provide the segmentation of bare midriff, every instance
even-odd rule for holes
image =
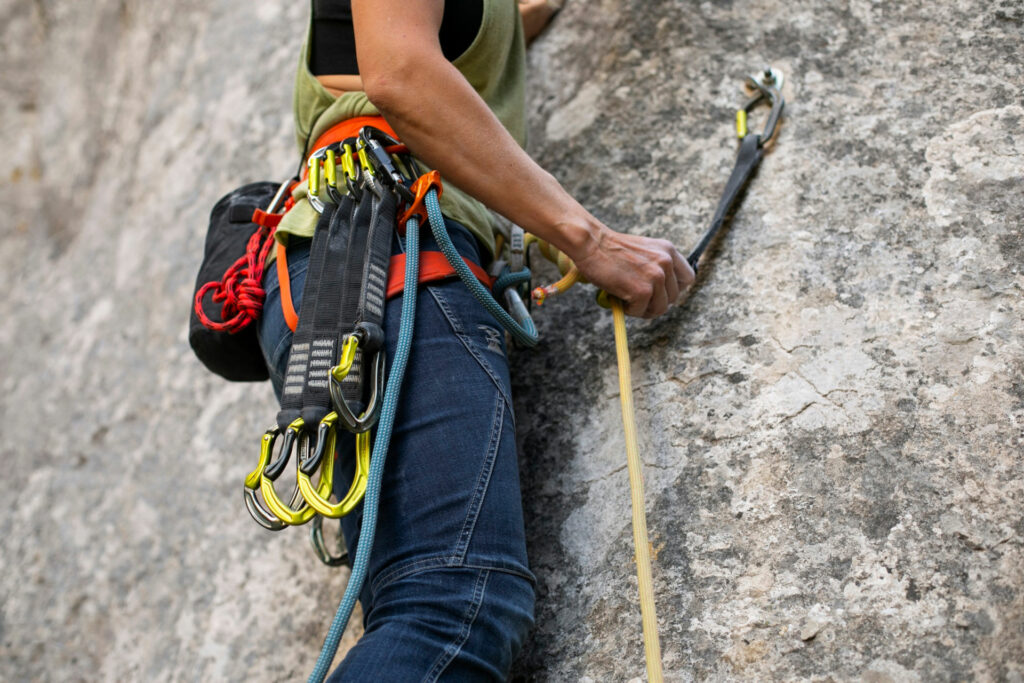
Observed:
[[[317,81],[333,96],[337,97],[347,92],[362,91],[363,87],[361,77],[357,74],[332,74],[330,75],[320,75],[316,76]]]

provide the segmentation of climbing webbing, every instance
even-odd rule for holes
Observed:
[[[779,70],[769,68],[760,73],[748,76],[747,83],[755,93],[737,113],[737,135],[741,141],[736,160],[709,227],[686,259],[696,271],[701,256],[724,224],[729,213],[736,203],[741,193],[763,157],[764,147],[774,136],[784,105],[784,100],[780,91],[783,84],[783,75]],[[747,126],[747,114],[761,101],[768,101],[772,107],[765,126],[760,134],[749,134]]]

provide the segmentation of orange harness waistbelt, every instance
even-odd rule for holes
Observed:
[[[325,146],[357,136],[363,126],[373,126],[398,139],[393,130],[381,116],[362,116],[342,121],[329,129],[319,137],[310,149],[310,153]],[[286,247],[278,242],[276,250],[276,266],[280,287],[282,312],[289,328],[294,332],[298,322],[298,316],[293,306],[287,262]],[[448,262],[443,253],[435,251],[422,251],[420,255],[420,265],[419,284],[434,282],[456,276],[455,270]],[[405,285],[405,253],[391,256],[389,274],[385,298],[390,299],[402,293]],[[481,283],[490,289],[494,280],[478,265],[464,258],[466,264]],[[390,154],[407,151],[402,145],[385,148]],[[303,173],[303,179],[308,171],[307,165]]]

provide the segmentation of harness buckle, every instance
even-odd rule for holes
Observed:
[[[762,101],[767,100],[772,107],[764,127],[758,138],[758,147],[762,147],[773,139],[784,104],[784,99],[780,91],[784,81],[784,75],[780,70],[768,67],[761,72],[749,75],[744,84],[746,89],[752,92],[752,96],[736,114],[736,128],[738,138],[742,139],[746,137],[749,132],[747,125],[747,120],[749,112]]]
[[[408,207],[399,218],[399,233],[404,234],[407,221],[413,216],[417,216],[422,224],[426,223],[428,219],[424,201],[426,196],[430,189],[436,189],[439,200],[443,192],[442,180],[439,172],[434,169],[416,178],[409,190],[413,198],[407,202]]]

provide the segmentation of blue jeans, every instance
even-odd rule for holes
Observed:
[[[419,288],[414,339],[383,479],[378,529],[362,597],[365,633],[331,675],[330,681],[503,681],[533,622],[535,579],[528,568],[505,340],[500,326],[456,277]],[[279,396],[292,335],[283,320],[276,269],[271,267],[263,279],[267,297],[258,332],[275,390]],[[309,253],[308,240],[289,249],[288,257],[294,307],[299,311]],[[354,437],[345,433],[339,444],[334,488],[341,496],[348,490],[354,471]],[[402,297],[389,301],[385,317],[388,360],[395,357]],[[476,241],[464,227],[449,221],[449,231],[461,254],[480,264]],[[350,551],[354,553],[362,517],[362,505],[341,521]],[[421,229],[422,250],[438,250],[428,229]],[[396,237],[394,254],[404,248]],[[324,613],[324,629],[332,615]]]

